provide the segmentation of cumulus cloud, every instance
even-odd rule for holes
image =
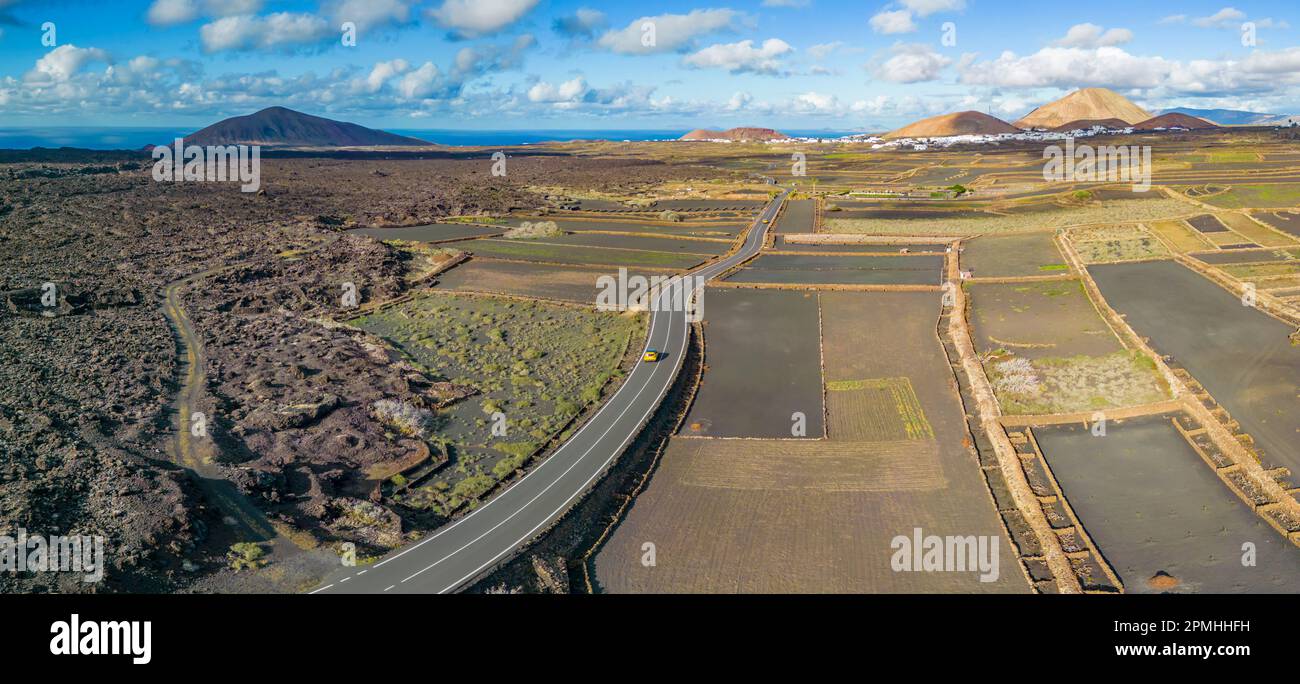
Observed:
[[[772,38],[763,42],[761,46],[755,48],[753,40],[745,40],[728,44],[714,44],[684,58],[683,63],[694,68],[712,68],[723,69],[733,73],[779,74],[785,69],[779,58],[783,55],[792,52],[794,48],[784,41],[776,38]]]
[[[238,51],[262,49],[281,49],[316,42],[333,33],[332,27],[322,17],[305,13],[280,12],[264,16],[238,15],[221,18],[200,27],[200,41],[205,52]]]
[[[917,25],[913,22],[911,10],[882,11],[871,17],[869,23],[873,31],[886,35],[913,32],[917,30]]]
[[[515,23],[536,6],[539,0],[445,0],[439,8],[428,10],[429,16],[461,36],[474,37],[496,33]]]
[[[377,93],[394,77],[404,73],[410,69],[410,65],[406,60],[400,59],[376,63],[364,79],[356,79],[353,83],[353,89],[359,92]]]
[[[724,108],[729,111],[738,111],[746,108],[753,101],[753,97],[749,92],[738,91],[732,95]]]
[[[547,82],[538,82],[530,88],[527,94],[528,99],[533,102],[546,103],[568,102],[577,101],[588,92],[589,88],[586,81],[581,75],[557,86]]]
[[[198,18],[200,14],[200,9],[196,0],[155,0],[147,10],[146,19],[150,24],[158,26],[166,26],[190,22]]]
[[[331,18],[335,31],[339,28],[343,22],[351,22],[355,24],[359,33],[364,34],[374,30],[407,24],[413,19],[412,7],[416,0],[330,0],[322,5],[323,12]]]
[[[911,44],[900,44],[891,48],[891,56],[872,70],[877,79],[896,83],[912,83],[936,80],[944,68],[952,64],[952,59],[937,52],[926,44],[915,43]]]
[[[1133,55],[1116,46],[1092,49],[1049,47],[1024,57],[1006,51],[994,60],[964,63],[959,67],[961,82],[966,84],[1010,88],[1035,88],[1052,87],[1066,89],[1088,86],[1143,90],[1159,94],[1197,94],[1206,96],[1239,95],[1278,92],[1279,88],[1300,85],[1300,46],[1277,51],[1254,51],[1242,59],[1177,61],[1157,56]]]
[[[192,22],[201,16],[220,17],[256,14],[262,7],[262,0],[154,0],[146,12],[146,22],[158,26],[167,26]]]
[[[1228,28],[1238,24],[1247,17],[1245,13],[1232,7],[1225,7],[1212,15],[1195,19],[1191,22],[1197,26],[1207,28]]]
[[[1064,47],[1078,47],[1091,48],[1120,45],[1130,42],[1133,38],[1133,32],[1127,29],[1115,28],[1107,30],[1100,26],[1090,23],[1081,23],[1071,27],[1063,38],[1054,41],[1053,45]]]
[[[741,14],[729,9],[692,10],[689,14],[668,14],[642,17],[631,22],[625,28],[609,30],[598,39],[598,46],[620,54],[647,54],[671,52],[688,47],[696,38],[728,29],[741,18]]]
[[[112,63],[112,58],[107,51],[97,48],[80,48],[72,44],[64,44],[49,51],[39,59],[25,77],[26,81],[34,84],[67,82],[75,74],[86,65],[93,62]]]

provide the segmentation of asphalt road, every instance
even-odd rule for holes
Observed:
[[[616,393],[571,438],[524,477],[469,514],[446,525],[421,540],[393,552],[370,566],[341,568],[310,593],[452,593],[507,557],[564,514],[590,487],[642,429],[667,392],[682,365],[689,337],[686,312],[663,306],[652,313],[646,347],[666,352],[666,358],[656,363],[638,362]],[[790,190],[785,190],[765,207],[738,252],[689,273],[707,281],[760,251],[769,224]]]

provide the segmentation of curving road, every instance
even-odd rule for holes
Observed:
[[[683,363],[690,329],[685,312],[662,306],[652,313],[646,346],[666,352],[667,358],[657,363],[638,362],[619,389],[574,436],[520,480],[467,515],[448,524],[418,542],[395,551],[369,567],[341,568],[312,593],[450,593],[475,579],[546,529],[578,500],[637,435],[667,393]],[[785,189],[763,209],[737,252],[689,273],[707,281],[760,251],[769,224],[790,191]]]

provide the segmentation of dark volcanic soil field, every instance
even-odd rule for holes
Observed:
[[[1034,429],[1037,439],[1065,495],[1087,531],[1122,580],[1128,593],[1238,593],[1293,593],[1300,590],[1300,550],[1284,540],[1246,506],[1212,472],[1164,416],[1109,424],[1105,437],[1094,437],[1087,429],[1076,426]],[[1178,581],[1178,585],[1162,590],[1148,583],[1157,572],[1164,572]],[[1243,566],[1243,543],[1255,545],[1257,565]]]
[[[682,434],[716,437],[792,437],[792,412],[802,412],[806,417],[806,437],[819,438],[824,435],[818,304],[815,294],[788,291],[711,289],[703,299],[706,371],[699,392],[689,414]]]
[[[1092,266],[1088,267],[1108,303],[1123,315],[1138,334],[1149,337],[1153,347],[1186,368],[1230,413],[1255,440],[1265,464],[1278,463],[1300,473],[1300,400],[1295,389],[1300,385],[1300,347],[1292,346],[1287,338],[1293,329],[1263,313],[1241,304],[1240,300],[1198,274],[1172,261]]]
[[[832,285],[884,284],[889,285],[939,285],[942,279],[943,255],[901,256],[861,256],[837,255],[819,256],[766,254],[749,263],[745,268],[727,278],[727,282]]]

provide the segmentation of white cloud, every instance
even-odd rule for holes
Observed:
[[[624,28],[611,30],[602,35],[598,41],[600,47],[622,54],[648,54],[670,52],[686,47],[698,37],[730,28],[741,15],[730,9],[693,10],[688,14],[668,14],[642,17],[631,22]]]
[[[331,0],[322,5],[323,12],[331,17],[335,30],[344,22],[352,22],[357,26],[358,32],[364,34],[374,29],[409,23],[412,18],[411,10],[414,0]]]
[[[574,102],[580,100],[589,90],[586,80],[581,75],[557,86],[547,82],[539,82],[530,88],[527,95],[530,101],[540,103],[551,103]]]
[[[418,99],[427,97],[435,92],[440,84],[440,70],[431,62],[425,62],[421,67],[408,73],[399,80],[398,90],[405,99]]]
[[[729,111],[738,111],[747,107],[753,100],[753,96],[747,92],[735,92],[729,100],[725,108]]]
[[[332,27],[322,18],[313,14],[281,12],[261,17],[249,15],[238,15],[221,18],[200,27],[200,38],[204,51],[210,53],[231,50],[275,49],[315,42],[332,33]]]
[[[1100,26],[1090,23],[1083,23],[1072,26],[1063,37],[1052,44],[1063,47],[1077,47],[1092,48],[1125,44],[1133,40],[1133,32],[1127,29],[1114,28],[1106,31]]]
[[[61,83],[67,81],[88,63],[97,62],[112,63],[112,58],[107,51],[97,48],[79,48],[72,44],[64,44],[49,51],[36,62],[32,70],[27,73],[25,80],[32,83]]]
[[[167,26],[189,22],[198,18],[200,12],[197,0],[155,0],[148,9],[146,15],[147,22],[156,26]]]
[[[824,94],[815,92],[807,92],[796,96],[793,102],[794,110],[804,112],[826,112],[838,109],[839,105],[838,99],[833,95]]]
[[[1185,14],[1176,14],[1163,17],[1157,23],[1162,25],[1179,24],[1185,23],[1189,17]]]
[[[409,70],[410,65],[406,60],[400,59],[376,63],[365,79],[356,81],[354,86],[356,90],[372,93],[378,92],[392,78]]]
[[[892,55],[873,70],[874,75],[879,79],[896,83],[913,83],[934,80],[938,78],[942,70],[952,63],[952,59],[934,51],[928,44],[898,44],[891,49]]]
[[[1226,28],[1231,27],[1247,17],[1245,13],[1232,7],[1225,7],[1214,14],[1206,17],[1195,18],[1192,23],[1199,27],[1212,28]]]
[[[842,41],[833,41],[835,42],[813,45],[807,49],[808,54],[816,60],[821,60],[829,56],[844,45]]]
[[[882,11],[871,17],[869,23],[874,32],[886,35],[913,32],[917,30],[917,25],[913,22],[911,10],[898,10],[896,11]]]
[[[1134,56],[1117,47],[1103,47],[1095,49],[1051,47],[1023,57],[1009,51],[1004,52],[995,60],[971,64],[962,70],[961,81],[965,84],[1013,87],[1057,87],[1098,86],[1128,88],[1152,88],[1160,85],[1170,70],[1170,63],[1162,58]]]
[[[439,8],[427,10],[429,15],[443,25],[466,36],[481,36],[498,32],[516,22],[537,5],[538,0],[445,0]]]
[[[962,11],[965,7],[965,0],[901,0],[901,4],[906,8],[919,16],[924,17],[940,12]]]
[[[745,40],[734,43],[712,45],[684,58],[683,63],[694,68],[713,68],[724,69],[733,73],[748,73],[777,74],[785,68],[779,58],[794,50],[786,41],[775,38],[771,38],[763,42],[761,46],[756,48],[753,40]]]

